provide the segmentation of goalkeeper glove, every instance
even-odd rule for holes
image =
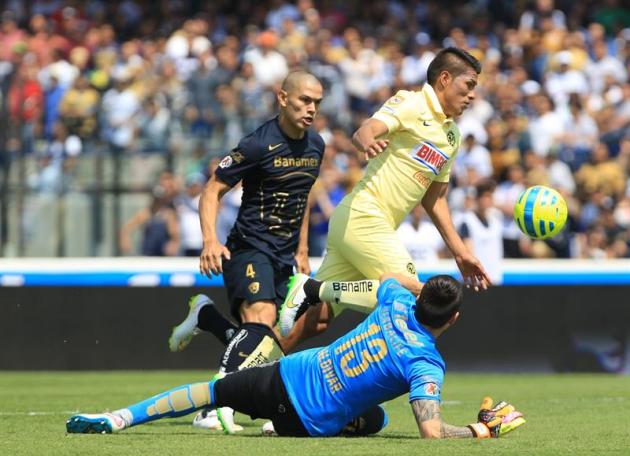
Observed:
[[[504,401],[500,401],[493,406],[493,400],[489,397],[485,397],[482,402],[478,416],[478,422],[468,426],[476,437],[481,438],[487,438],[492,437],[497,438],[506,434],[512,431],[526,422],[521,412],[517,411],[514,406]]]

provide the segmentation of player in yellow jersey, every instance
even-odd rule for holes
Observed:
[[[462,49],[450,47],[440,51],[428,67],[427,82],[420,92],[400,90],[353,134],[353,144],[370,159],[363,178],[336,208],[330,220],[326,255],[314,281],[302,273],[294,276],[280,314],[280,332],[285,338],[283,345],[286,351],[305,338],[323,331],[331,319],[347,308],[369,313],[375,306],[378,281],[368,280],[352,285],[331,280],[354,281],[364,279],[376,279],[387,271],[403,274],[410,278],[408,288],[417,296],[423,285],[418,279],[413,261],[396,234],[396,229],[419,200],[442,236],[453,256],[467,285],[477,290],[486,289],[490,281],[482,265],[467,249],[453,225],[446,197],[451,167],[460,143],[460,135],[455,120],[474,100],[480,64],[474,57]],[[306,318],[298,318],[307,310]]]

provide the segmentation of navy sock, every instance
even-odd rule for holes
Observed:
[[[266,338],[268,343],[275,344],[279,347],[281,347],[274,333],[270,327],[264,324],[258,323],[243,323],[237,330],[226,348],[221,360],[221,370],[225,372],[232,372],[238,370],[239,368],[253,352],[257,351]],[[268,350],[263,350],[266,352],[259,355],[264,358],[268,355]],[[257,365],[267,361],[268,359],[260,359]]]
[[[313,279],[309,278],[304,284],[303,288],[307,299],[310,305],[316,304],[320,302],[319,293],[320,288],[323,282]]]
[[[220,313],[214,304],[204,306],[199,310],[197,326],[200,329],[211,333],[221,341],[225,345],[227,345],[229,341],[237,330],[237,326]]]

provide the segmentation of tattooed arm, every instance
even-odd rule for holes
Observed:
[[[470,438],[474,437],[473,431],[465,426],[455,426],[447,424],[442,420],[440,412],[440,406],[438,400],[413,400],[411,405],[420,433],[423,438]]]

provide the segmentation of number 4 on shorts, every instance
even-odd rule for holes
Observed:
[[[253,278],[257,275],[256,274],[252,264],[250,262],[246,267],[246,274],[245,272],[246,277]]]

